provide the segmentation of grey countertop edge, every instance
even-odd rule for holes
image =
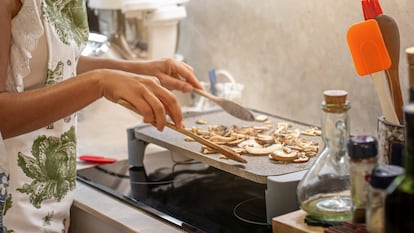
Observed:
[[[111,225],[119,229],[124,232],[131,233],[164,233],[185,232],[177,227],[157,219],[141,210],[110,196],[83,183],[78,181],[74,202],[72,208],[78,208],[102,221]]]

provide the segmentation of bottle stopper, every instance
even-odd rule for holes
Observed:
[[[408,61],[409,69],[409,85],[412,90],[414,87],[414,46],[406,49],[407,61]],[[410,92],[412,91],[411,89]],[[410,95],[411,97],[411,92]]]
[[[408,64],[413,65],[414,65],[414,46],[412,47],[410,47],[406,49],[407,58],[408,62]]]
[[[323,92],[326,104],[344,104],[346,103],[347,95],[348,94],[346,91],[342,90],[327,90]]]

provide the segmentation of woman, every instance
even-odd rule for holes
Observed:
[[[8,193],[0,202],[3,215],[1,232],[67,232],[69,225],[69,211],[72,203],[76,180],[76,112],[103,96],[113,102],[126,101],[135,108],[143,116],[144,122],[152,124],[159,130],[163,130],[167,114],[178,127],[182,127],[182,113],[176,98],[169,89],[191,92],[193,87],[202,88],[189,66],[171,59],[145,62],[127,61],[81,57],[80,53],[88,38],[86,8],[84,0],[2,0],[0,4],[0,23],[2,30],[0,38],[0,131],[5,141],[8,159],[0,158],[0,167],[6,167],[0,173],[0,195],[7,189]]]

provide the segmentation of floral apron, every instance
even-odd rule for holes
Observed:
[[[68,232],[70,220],[69,215],[76,183],[76,113],[38,130],[15,137],[4,140],[8,157],[9,176],[5,173],[9,180],[7,192],[3,199],[2,220],[3,225],[0,229],[0,233],[5,232],[25,233],[34,232],[38,233],[45,232]],[[85,0],[21,0],[23,6],[19,13],[12,21],[12,36],[10,62],[8,72],[7,89],[11,92],[24,92],[24,78],[34,69],[40,67],[29,67],[32,52],[37,46],[36,42],[39,37],[44,35],[47,42],[47,56],[48,65],[47,74],[44,80],[44,86],[51,85],[75,76],[77,61],[88,37],[88,29]]]

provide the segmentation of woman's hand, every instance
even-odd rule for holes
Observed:
[[[204,89],[194,74],[193,68],[187,64],[170,58],[150,61],[117,60],[104,58],[88,57],[82,56],[78,63],[78,75],[90,71],[100,69],[105,69],[122,70],[140,75],[144,75],[156,77],[165,88],[172,90],[178,90],[184,92],[188,92],[192,91],[193,87]]]
[[[148,63],[150,72],[151,71],[150,75],[157,77],[162,85],[167,88],[173,90],[179,90],[183,92],[191,92],[194,87],[198,88],[203,89],[202,85],[201,85],[196,77],[195,77],[193,68],[187,64],[173,59],[165,59],[163,60],[154,61]]]
[[[183,127],[182,122],[183,118],[180,106],[176,97],[172,92],[160,85],[160,81],[156,78],[150,77],[144,77],[128,72],[105,69],[100,70],[96,70],[99,77],[98,86],[104,97],[113,102],[118,103],[121,101],[126,101],[131,105],[138,114],[142,115],[145,123],[149,123],[156,127],[158,130],[162,131],[167,121],[166,116],[168,114],[177,127]]]
[[[173,59],[163,59],[151,61],[116,60],[104,58],[86,57],[81,57],[78,63],[78,73],[80,76],[90,71],[100,73],[102,84],[100,85],[104,91],[104,96],[108,99],[116,103],[120,100],[124,100],[133,106],[144,118],[144,122],[153,124],[157,129],[162,130],[165,125],[166,118],[165,114],[169,115],[177,127],[183,127],[182,120],[182,113],[177,98],[170,90],[176,90],[184,92],[191,92],[194,87],[204,89],[194,74],[193,68],[187,64]]]

